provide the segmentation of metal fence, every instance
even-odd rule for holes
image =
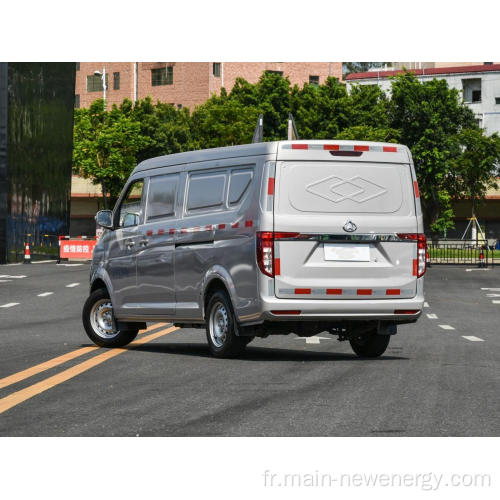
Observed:
[[[481,267],[488,267],[500,264],[500,250],[486,244],[477,244],[473,241],[455,240],[437,241],[427,240],[427,260],[429,264],[464,264]]]

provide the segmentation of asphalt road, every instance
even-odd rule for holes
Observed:
[[[134,348],[109,350],[93,348],[81,325],[81,308],[88,292],[88,265],[66,266],[43,264],[0,266],[0,436],[402,436],[499,436],[500,432],[500,269],[467,271],[465,267],[434,266],[427,272],[425,289],[428,306],[418,324],[401,326],[383,358],[361,361],[352,352],[348,343],[339,341],[325,333],[307,341],[293,335],[254,339],[241,359],[221,360],[209,357],[203,330],[187,329],[175,330],[169,325],[149,325],[149,331],[139,335]]]

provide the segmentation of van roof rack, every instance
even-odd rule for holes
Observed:
[[[257,121],[253,136],[252,143],[259,143],[263,142],[263,114],[260,114]],[[299,136],[297,130],[293,116],[290,112],[288,117],[288,121],[287,140],[299,140]]]

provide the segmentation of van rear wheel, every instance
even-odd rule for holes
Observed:
[[[390,335],[378,335],[375,330],[373,331],[353,336],[348,339],[355,354],[362,358],[372,358],[381,356],[386,350],[389,344],[390,339]]]
[[[209,349],[212,355],[216,357],[223,358],[235,357],[242,353],[248,342],[245,337],[240,337],[236,335],[236,322],[229,298],[226,292],[219,290],[214,293],[209,299],[206,310],[206,326],[207,338]]]
[[[82,313],[83,324],[88,337],[97,345],[101,347],[122,347],[134,340],[138,333],[138,329],[130,330],[117,330],[114,321],[112,303],[107,290],[100,288],[91,293],[85,302]]]

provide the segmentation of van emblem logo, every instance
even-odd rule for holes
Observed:
[[[386,194],[388,191],[384,187],[358,175],[347,179],[342,178],[338,175],[333,175],[312,183],[306,186],[306,190],[310,193],[335,203],[350,200],[360,204]]]
[[[349,232],[353,232],[357,230],[357,225],[350,220],[348,220],[344,225],[343,227],[344,231]]]

